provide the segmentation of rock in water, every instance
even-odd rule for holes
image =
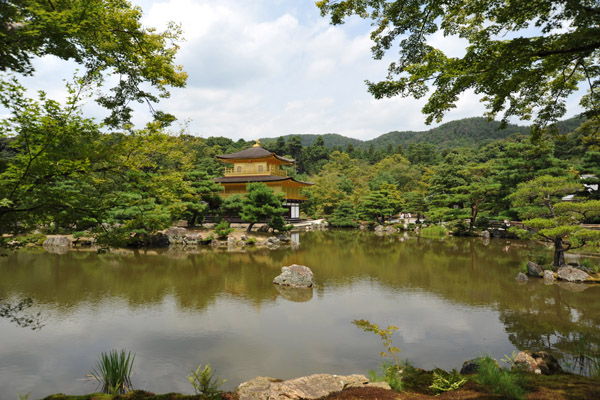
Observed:
[[[520,271],[516,277],[516,280],[519,282],[526,282],[528,281],[528,277],[524,274],[521,272]]]
[[[550,284],[554,283],[555,279],[554,274],[553,272],[549,270],[545,270],[544,273],[544,283],[546,284]]]
[[[534,277],[539,277],[539,278],[543,277],[544,274],[542,268],[537,264],[531,261],[530,260],[527,264],[527,275]]]
[[[68,237],[64,236],[50,236],[45,239],[43,243],[44,248],[45,247],[70,247],[71,245],[71,241]]]
[[[308,288],[314,286],[313,276],[313,272],[307,267],[302,265],[292,264],[294,265],[282,267],[282,273],[273,280],[274,284],[282,285],[301,288]]]
[[[557,273],[558,279],[565,280],[569,282],[582,282],[586,280],[590,277],[587,273],[577,268],[570,266],[565,266],[558,269]]]

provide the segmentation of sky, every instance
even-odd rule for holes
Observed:
[[[353,17],[345,25],[331,26],[328,18],[323,18],[312,0],[131,0],[133,4],[141,7],[144,12],[143,22],[145,26],[165,29],[169,20],[180,24],[184,32],[185,41],[181,42],[176,62],[190,75],[185,89],[171,89],[171,98],[162,101],[157,108],[176,115],[178,122],[173,129],[186,128],[187,133],[203,137],[216,136],[248,140],[292,134],[314,134],[335,133],[363,140],[368,140],[393,130],[427,130],[437,125],[425,126],[425,116],[420,112],[426,99],[396,98],[376,100],[367,91],[364,80],[379,81],[386,77],[388,64],[397,56],[397,49],[392,48],[383,60],[373,60],[371,56],[370,23]],[[36,62],[37,73],[26,84],[31,90],[44,89],[53,99],[65,95],[63,79],[69,79],[75,66],[71,63],[48,57]],[[483,115],[484,107],[473,92],[467,92],[460,97],[456,108],[447,114],[442,122]],[[439,34],[432,37],[432,44],[445,50],[448,55],[462,55],[466,42],[457,38],[446,38]],[[146,105],[139,105],[134,116],[135,127],[142,127],[151,118]],[[103,109],[91,102],[83,108],[87,115],[102,119]],[[575,100],[569,102],[567,118],[580,111]]]

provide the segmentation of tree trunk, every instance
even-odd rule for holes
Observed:
[[[471,232],[473,230],[478,213],[478,201],[472,206],[471,207],[471,216],[469,228],[469,232]]]
[[[251,232],[251,230],[253,226],[256,223],[252,222],[250,224],[249,222],[248,228],[247,226],[246,232]]]
[[[555,249],[554,254],[554,259],[553,266],[558,267],[560,267],[566,265],[564,254],[564,250],[562,240],[561,238],[554,240]]]

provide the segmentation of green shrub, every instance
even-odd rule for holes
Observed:
[[[432,226],[426,227],[422,229],[420,235],[427,238],[442,238],[446,236],[448,231],[447,230],[444,226],[440,225],[434,225]]]
[[[226,380],[214,377],[216,372],[211,370],[210,364],[206,364],[204,368],[200,364],[196,370],[191,372],[187,377],[194,388],[196,394],[200,394],[212,399],[219,397],[222,392],[219,388]]]
[[[553,263],[553,252],[547,248],[541,247],[537,247],[532,249],[527,252],[527,258],[533,262],[539,265],[548,265]]]
[[[431,386],[429,386],[433,391],[439,394],[440,393],[459,389],[462,386],[468,381],[461,377],[459,373],[454,369],[449,373],[438,368],[433,371],[433,382]]]
[[[217,235],[219,239],[223,239],[227,238],[228,235],[236,229],[232,228],[229,228],[229,223],[225,220],[223,220],[217,224],[214,229],[214,230]]]
[[[403,390],[402,369],[400,366],[393,364],[389,362],[383,362],[381,366],[379,371],[373,370],[369,370],[368,373],[369,380],[372,382],[384,382],[388,383],[393,390],[399,392]]]
[[[245,242],[246,242],[247,245],[255,245],[257,241],[257,239],[253,237],[249,237],[251,238],[247,238]]]
[[[593,271],[597,273],[599,270],[599,266],[591,260],[586,258],[587,259],[583,259],[580,264],[581,265],[591,271]]]
[[[474,378],[476,382],[490,389],[493,393],[501,395],[504,398],[522,400],[525,393],[523,386],[524,381],[520,373],[516,372],[511,372],[507,370],[500,368],[497,362],[489,356],[477,359],[479,369]]]
[[[89,232],[83,231],[77,231],[73,233],[73,237],[74,239],[78,239],[82,237],[86,237],[90,235]]]
[[[487,229],[489,226],[490,222],[489,218],[484,216],[480,216],[480,217],[476,219],[475,226],[480,229]]]
[[[334,227],[345,228],[354,228],[358,226],[356,222],[357,218],[356,211],[353,204],[349,201],[345,200],[341,201],[334,211],[333,215],[328,218],[328,222]]]
[[[94,380],[98,381],[101,387],[102,393],[113,394],[122,394],[126,393],[132,389],[131,377],[133,364],[135,357],[135,353],[132,357],[131,352],[125,353],[125,350],[121,350],[120,353],[116,350],[112,350],[108,353],[103,352],[100,359],[97,363],[97,367],[90,372],[89,376]]]

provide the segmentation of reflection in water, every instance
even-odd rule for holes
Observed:
[[[313,288],[299,288],[280,285],[275,285],[275,287],[282,298],[294,302],[305,302],[310,301],[313,297]]]
[[[243,252],[160,250],[120,251],[102,255],[74,251],[61,255],[32,250],[13,252],[0,260],[0,299],[31,298],[44,317],[45,328],[40,331],[24,329],[6,319],[0,319],[0,335],[4,344],[0,349],[0,400],[31,391],[34,399],[56,392],[87,393],[95,388],[80,380],[94,365],[101,352],[120,347],[136,353],[134,381],[138,387],[157,392],[193,392],[185,376],[200,363],[210,363],[232,388],[240,382],[259,375],[286,378],[321,372],[344,374],[362,373],[379,365],[379,341],[351,326],[351,320],[364,318],[374,323],[399,326],[393,338],[403,356],[420,368],[458,368],[462,361],[487,352],[498,359],[516,349],[549,350],[574,370],[597,355],[600,331],[599,287],[588,287],[579,292],[557,285],[544,286],[540,279],[519,287],[513,279],[531,248],[529,243],[518,241],[463,239],[434,240],[374,235],[357,231],[307,232],[298,247],[277,250],[249,249]],[[283,292],[271,282],[283,266],[295,263],[309,266],[315,274],[316,288],[307,292]]]
[[[0,298],[0,318],[5,318],[19,326],[25,328],[29,328],[33,330],[40,330],[43,326],[41,312],[33,313],[26,311],[32,307],[34,301],[30,298],[27,298],[16,301],[6,301]]]

